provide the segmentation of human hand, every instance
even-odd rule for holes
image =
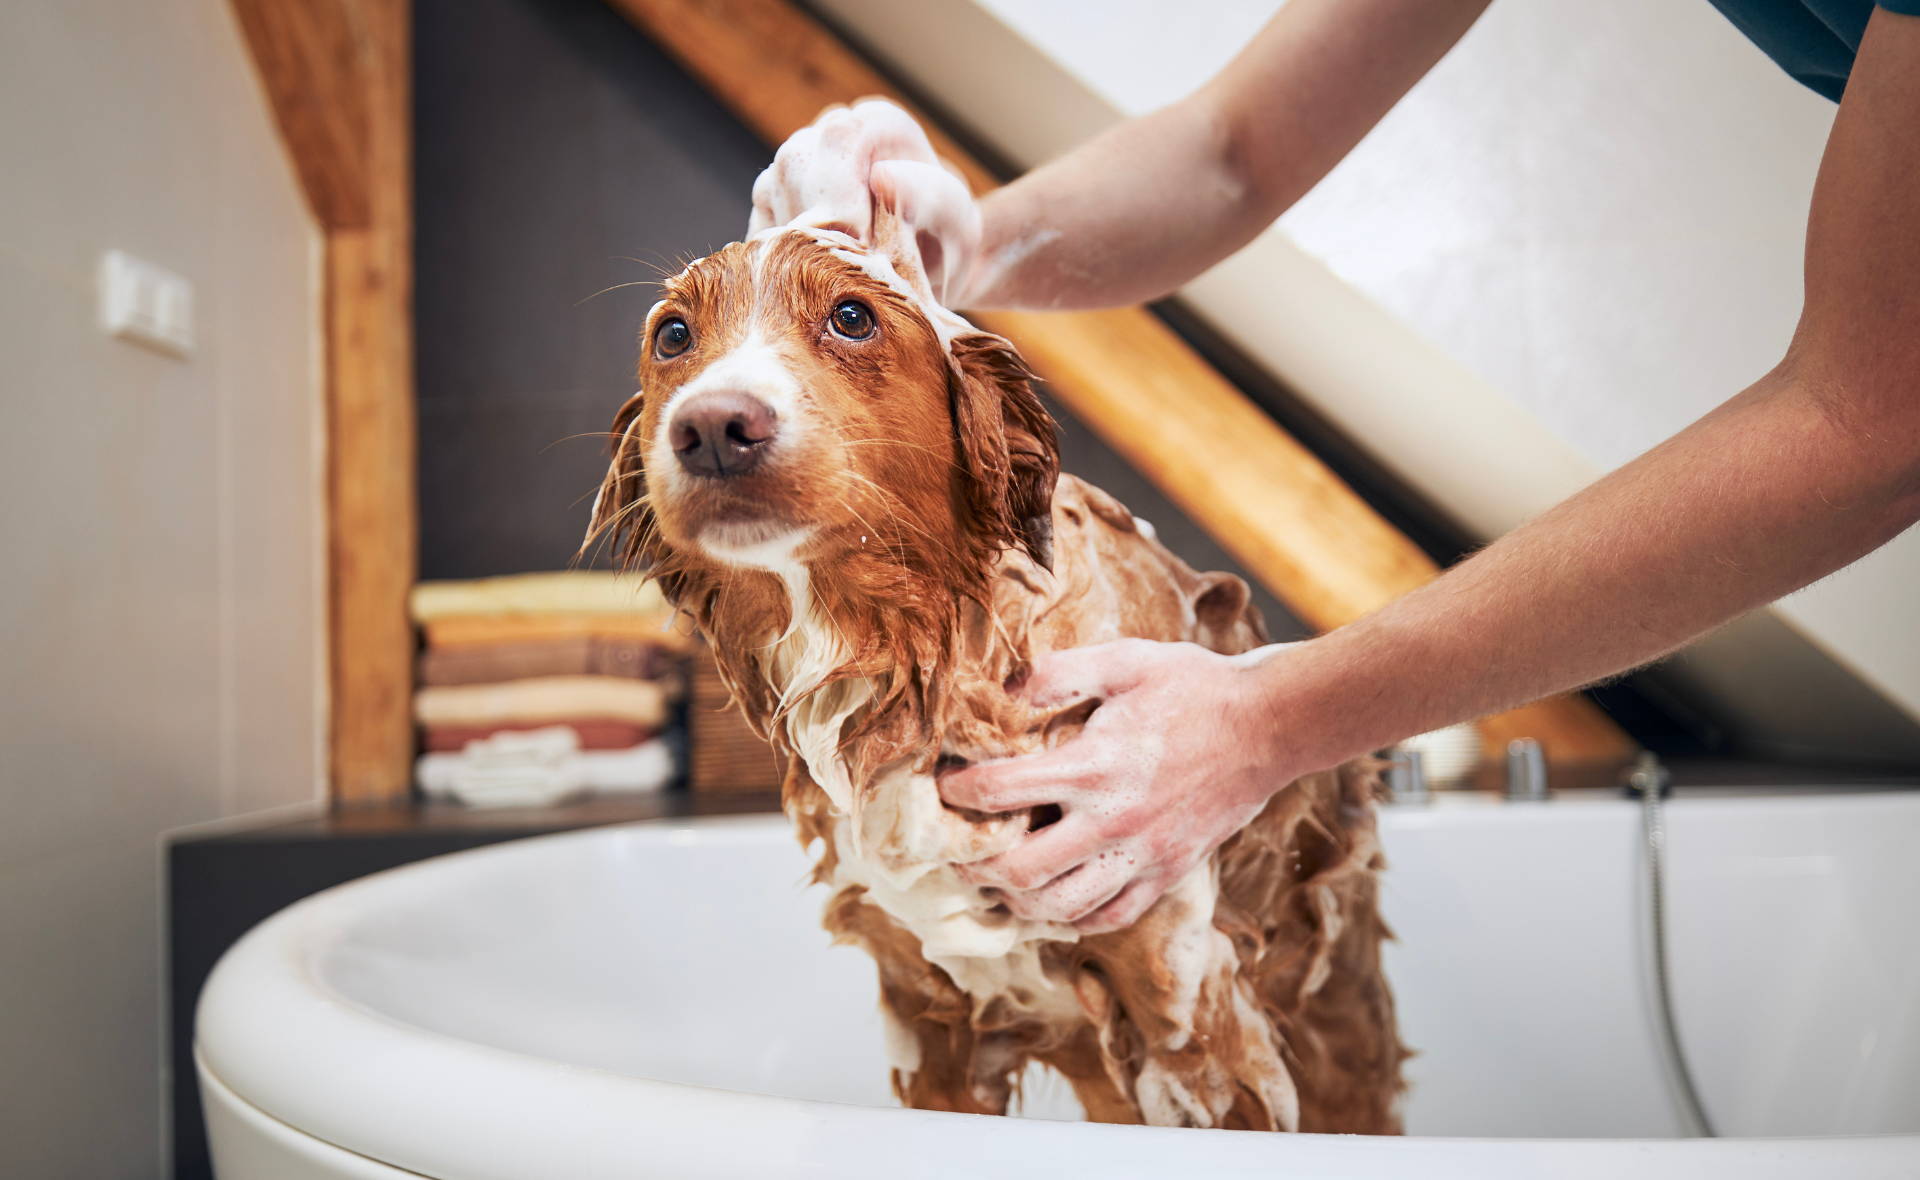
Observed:
[[[1044,753],[968,766],[939,776],[938,791],[951,804],[996,814],[1049,803],[1060,807],[1061,817],[1001,855],[959,867],[962,875],[975,884],[1002,889],[1007,906],[1020,917],[1073,923],[1088,934],[1130,926],[1164,893],[1261,811],[1270,797],[1303,771],[1283,754],[1257,658],[1223,656],[1193,644],[1124,640],[1041,656],[1021,692],[1036,707],[1057,708],[1093,698],[1101,701],[1077,736]]]
[[[979,209],[963,178],[937,156],[923,129],[904,109],[885,99],[864,99],[848,107],[832,106],[786,141],[754,184],[749,234],[786,224],[835,229],[870,244],[875,206],[891,212],[913,230],[921,264],[935,298],[945,305],[958,298],[979,251],[982,224]]]

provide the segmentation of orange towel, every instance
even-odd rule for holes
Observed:
[[[540,641],[428,648],[418,660],[418,682],[431,686],[493,683],[524,678],[559,675],[605,675],[647,680],[680,679],[685,661],[679,652],[655,640],[621,639],[588,634]]]
[[[649,727],[618,721],[582,719],[558,722],[575,732],[581,749],[590,750],[624,749],[636,746],[657,736],[657,731]],[[529,721],[492,725],[440,725],[425,727],[422,734],[422,747],[429,752],[458,752],[464,750],[468,743],[508,731],[521,731],[550,727],[557,723],[548,721]]]

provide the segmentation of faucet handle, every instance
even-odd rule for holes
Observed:
[[[1401,747],[1393,750],[1389,756],[1386,783],[1389,798],[1396,803],[1419,804],[1431,802],[1431,795],[1426,776],[1424,754],[1421,750]]]
[[[1642,797],[1651,789],[1660,797],[1664,798],[1672,793],[1671,774],[1653,751],[1642,750],[1624,777],[1624,790],[1631,797]]]
[[[1522,738],[1511,741],[1507,748],[1505,798],[1516,801],[1539,801],[1549,798],[1547,768],[1542,746],[1536,739]]]

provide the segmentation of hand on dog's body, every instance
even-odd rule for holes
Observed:
[[[1225,656],[1194,644],[1131,639],[1041,655],[1017,693],[1038,709],[1060,709],[1082,701],[1099,701],[1080,734],[1043,754],[971,766],[939,777],[940,794],[950,804],[996,814],[1055,804],[1062,817],[1009,852],[962,868],[968,880],[1004,889],[1008,907],[1023,917],[1074,923],[1086,934],[1119,929],[1132,924],[1163,894],[1258,814],[1275,792],[1298,776],[1282,771],[1289,744],[1258,690],[1258,658],[1275,654],[1273,646],[1239,656]]]

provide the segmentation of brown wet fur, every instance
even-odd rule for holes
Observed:
[[[1197,573],[1137,528],[1128,510],[1098,489],[1058,472],[1053,430],[1011,345],[984,333],[958,338],[948,359],[914,305],[797,236],[768,244],[756,301],[751,246],[732,246],[669,282],[665,314],[685,314],[705,355],[641,363],[642,388],[616,418],[614,456],[596,511],[593,536],[612,535],[625,565],[647,568],[708,639],[747,718],[790,757],[784,802],[804,844],[823,848],[815,879],[833,880],[832,805],[787,742],[777,690],[763,664],[768,642],[788,625],[787,593],[773,574],[717,564],[697,546],[701,515],[714,507],[649,485],[645,464],[665,398],[744,332],[754,308],[801,380],[823,429],[750,496],[784,518],[817,526],[804,550],[818,604],[854,653],[836,675],[872,678],[875,695],[839,735],[856,793],[886,768],[1039,751],[1076,734],[1087,710],[1035,711],[1006,691],[1041,653],[1126,637],[1190,641],[1231,654],[1265,643],[1264,627],[1238,577]],[[918,1068],[893,1074],[899,1099],[916,1108],[1004,1114],[1026,1064],[1037,1059],[1065,1076],[1094,1122],[1145,1122],[1134,1084],[1149,1064],[1191,1094],[1183,1124],[1248,1129],[1398,1134],[1402,1049],[1379,953],[1388,932],[1378,911],[1377,767],[1359,762],[1297,780],[1216,853],[1219,887],[1212,922],[1234,948],[1230,972],[1203,981],[1189,1038],[1174,1026],[1168,931],[1179,917],[1169,896],[1127,930],[1044,946],[1046,972],[1079,998],[1074,1018],[1044,1017],[1012,995],[975,1000],[922,955],[917,938],[853,886],[832,896],[823,921],[837,940],[865,947],[879,966],[881,1001],[920,1046]],[[874,307],[885,342],[857,353],[812,328],[849,291]],[[998,851],[1032,819],[947,811],[960,845]],[[1275,1048],[1299,1100],[1297,1122],[1272,1097]]]

